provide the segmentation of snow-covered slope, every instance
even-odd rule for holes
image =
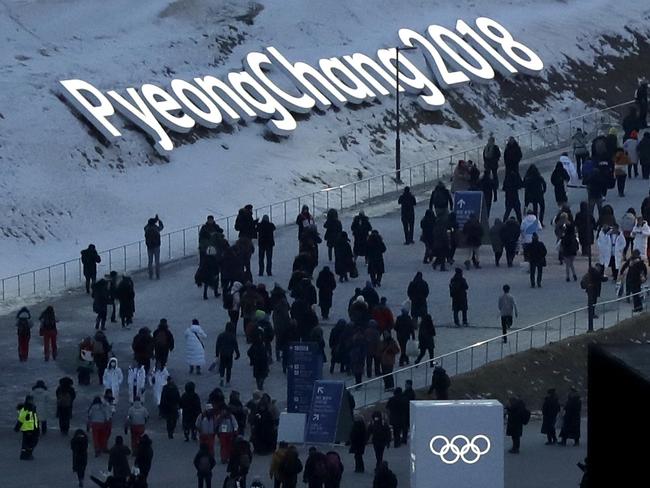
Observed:
[[[430,23],[453,27],[456,20],[490,15],[541,56],[547,66],[541,78],[516,78],[444,91],[449,103],[439,112],[422,112],[411,97],[404,100],[403,165],[418,162],[435,155],[449,154],[449,149],[474,145],[490,130],[504,138],[512,126],[518,131],[581,113],[588,107],[628,100],[650,57],[648,40],[650,4],[628,0],[619,2],[612,17],[612,2],[603,0],[478,0],[462,2],[423,0],[333,0],[322,2],[299,0],[265,0],[260,3],[226,0],[148,0],[140,3],[129,0],[1,0],[0,11],[0,276],[73,257],[91,241],[101,249],[140,238],[147,217],[158,212],[169,230],[201,221],[207,213],[230,215],[245,202],[261,204],[390,169],[393,163],[393,99],[302,117],[295,132],[288,138],[271,137],[262,123],[251,123],[174,140],[179,147],[167,159],[158,156],[143,135],[122,122],[123,137],[115,144],[103,146],[76,113],[61,101],[59,79],[81,78],[104,90],[118,90],[148,82],[166,84],[174,77],[188,79],[209,74],[221,77],[231,70],[241,70],[241,59],[249,52],[273,45],[292,61],[314,62],[321,58],[360,52],[371,54],[379,48],[396,46],[398,29],[406,26],[422,33]]]

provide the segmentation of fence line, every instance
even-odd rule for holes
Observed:
[[[448,156],[440,157],[402,168],[401,173],[403,180],[398,180],[394,170],[349,183],[324,189],[257,207],[253,210],[256,218],[262,213],[266,213],[275,224],[286,225],[292,223],[304,204],[310,205],[313,215],[322,215],[330,208],[345,209],[385,194],[398,191],[405,186],[412,186],[437,180],[446,174],[456,159],[480,161],[483,145],[453,152]],[[634,100],[622,103],[514,135],[521,147],[525,157],[561,147],[569,141],[575,129],[579,127],[589,134],[621,120],[617,110],[634,103]],[[31,295],[44,294],[81,285],[84,281],[80,257],[0,279],[0,300]],[[99,252],[102,261],[98,266],[98,276],[114,271],[125,272],[141,270],[146,262],[146,249],[143,239]],[[161,242],[161,262],[167,262],[197,254],[199,224],[163,234]],[[227,240],[236,233],[234,226],[236,214],[216,219],[224,229]]]
[[[392,375],[397,387],[407,380],[412,380],[415,389],[429,386],[433,366],[439,365],[446,369],[450,376],[470,372],[491,362],[502,359],[508,355],[543,346],[569,337],[573,337],[587,332],[588,305],[509,332],[505,335],[506,343],[502,334],[438,356],[426,361],[399,369],[390,374],[379,376],[360,383],[347,386],[348,390],[355,398],[356,407],[364,407],[388,398],[393,393],[385,390],[384,379]],[[594,330],[603,329],[617,324],[622,320],[633,316],[632,307],[626,306],[628,301],[633,300],[634,295],[639,295],[642,299],[650,293],[647,288],[635,294],[597,303],[595,307],[597,318],[594,319]],[[647,300],[643,300],[643,312],[647,311]]]

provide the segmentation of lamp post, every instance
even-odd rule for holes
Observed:
[[[400,129],[400,111],[399,106],[400,102],[399,89],[400,88],[399,81],[399,57],[400,51],[406,51],[415,50],[417,47],[395,47],[396,53],[395,73],[396,89],[396,131],[395,162],[396,178],[397,182],[401,182],[401,152]]]

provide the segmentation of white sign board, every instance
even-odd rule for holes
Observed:
[[[306,419],[306,414],[302,413],[295,413],[281,412],[279,422],[277,440],[295,444],[304,444]]]
[[[461,488],[504,488],[504,457],[503,406],[495,400],[467,401],[410,401],[411,437],[411,488],[431,488],[435,479],[435,486]]]

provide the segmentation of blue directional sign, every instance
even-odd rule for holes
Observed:
[[[310,411],[307,416],[307,423],[305,431],[305,443],[334,443],[336,439],[337,428],[345,384],[343,381],[324,381],[316,381],[313,387],[313,393]]]
[[[287,378],[287,411],[290,413],[308,413],[311,404],[314,382],[322,378],[322,354],[317,343],[305,342],[289,343],[288,351],[289,355],[288,359]]]
[[[478,220],[481,221],[481,217],[483,198],[483,193],[480,191],[458,191],[453,194],[454,198],[454,210],[456,215],[456,219],[459,229],[462,229],[463,225],[467,222],[472,214],[475,214]]]

